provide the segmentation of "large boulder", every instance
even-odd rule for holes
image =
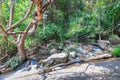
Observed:
[[[56,53],[52,55],[46,59],[41,61],[41,64],[42,62],[45,66],[49,66],[49,67],[59,63],[64,63],[68,61],[68,55],[65,53]]]

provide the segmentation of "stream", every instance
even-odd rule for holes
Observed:
[[[1,74],[0,76],[0,80],[8,80],[9,77],[21,75],[27,74],[37,72],[39,70],[45,68],[41,65],[37,65],[38,60],[36,59],[31,59],[27,61],[23,64],[17,68],[15,70],[5,74]],[[76,55],[78,55],[75,59],[81,58],[85,58],[86,59],[90,57],[99,55],[104,54],[104,51],[100,48],[96,46],[92,45],[79,45],[78,47],[77,45],[77,50],[78,48],[81,52],[78,54]],[[21,74],[21,72],[25,72],[23,73]]]
[[[29,60],[28,60],[21,65],[19,67],[12,71],[7,73],[3,74],[0,75],[0,80],[5,80],[10,77],[13,76],[15,76],[24,71],[28,69],[26,68],[31,68],[32,73],[33,72],[37,70],[33,68],[37,66],[37,59],[31,59]]]

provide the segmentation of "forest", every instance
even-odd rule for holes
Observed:
[[[120,75],[119,77],[120,71],[119,69],[120,63],[119,59],[120,55],[120,0],[0,0],[0,80],[90,80],[113,80],[112,77],[116,80],[120,80]],[[111,68],[113,69],[118,69],[118,72],[113,72],[110,70],[114,75],[114,73],[118,76],[116,77],[106,71]],[[96,65],[90,74],[89,67],[95,65]],[[81,69],[84,72],[77,71],[73,69],[77,64],[77,70]],[[103,67],[103,69],[106,73],[99,71],[101,69],[97,64]],[[104,63],[105,64],[111,64],[115,66],[105,67]],[[72,77],[70,76],[68,77],[73,71],[76,72]],[[89,65],[83,69],[82,65],[84,65],[87,64]],[[67,68],[71,72],[65,73],[65,72]],[[100,74],[93,71],[97,71],[102,72]],[[63,75],[59,73],[63,71]],[[102,76],[106,74],[108,76]],[[96,67],[100,68],[97,70]],[[96,75],[91,74],[95,73]],[[51,76],[56,75],[57,76]]]

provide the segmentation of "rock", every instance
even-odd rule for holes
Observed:
[[[40,67],[38,64],[35,68],[35,69],[39,69]]]
[[[118,59],[114,59],[112,60],[105,61],[101,62],[97,62],[92,64],[86,64],[75,66],[75,65],[70,67],[66,69],[64,69],[57,71],[51,72],[45,76],[47,76],[47,79],[45,80],[119,80],[120,78],[120,72],[119,68],[117,68],[115,67],[120,65],[120,59],[116,60]]]
[[[89,51],[89,52],[93,50],[92,46],[90,45],[84,45],[82,46],[85,50]]]
[[[50,51],[51,54],[57,53],[57,51],[55,48],[51,50]]]
[[[50,54],[49,54],[48,50],[38,50],[38,53],[30,54],[32,55],[27,55],[27,59],[33,59],[34,58],[39,59],[43,59],[47,58]]]
[[[58,69],[57,71],[53,71],[46,74],[41,75],[34,73],[36,71],[32,72],[26,72],[28,73],[23,72],[19,74],[15,75],[12,75],[12,78],[11,76],[4,80],[120,80],[120,68],[119,70],[120,62],[120,58],[116,59],[110,59],[105,61],[95,62],[90,63],[78,64],[71,65],[66,68],[60,70],[59,71],[60,67],[56,69]],[[26,75],[27,73],[27,77]],[[1,78],[1,74],[0,76]],[[33,75],[30,75],[31,74]],[[45,78],[42,78],[43,77]]]
[[[105,50],[106,50],[106,49],[110,44],[110,42],[106,40],[99,40],[98,41],[97,40],[99,47]]]
[[[115,49],[111,47],[110,47],[109,46],[106,50],[110,52],[111,52]]]
[[[43,64],[47,66],[51,66],[59,63],[64,63],[68,61],[68,55],[65,53],[56,53],[52,55],[46,59],[42,61]]]
[[[88,54],[88,58],[90,58],[96,56],[96,54],[92,52],[89,52]]]
[[[12,71],[9,67],[5,67],[1,69],[0,70],[0,74],[2,74]]]
[[[25,64],[25,66],[29,66],[30,65],[30,61],[27,61]]]
[[[78,55],[77,54],[74,50],[73,52],[70,52],[69,55],[70,58],[74,58]]]
[[[87,56],[89,52],[88,51],[84,51],[80,54],[82,54],[81,59],[85,59],[86,58],[86,54]]]
[[[94,52],[96,53],[95,54],[99,55],[103,54],[103,51],[102,50],[98,50]]]
[[[30,71],[31,69],[31,67],[27,67],[27,68],[22,71]]]
[[[120,38],[112,38],[114,39],[109,39],[109,41],[113,44],[120,43]]]

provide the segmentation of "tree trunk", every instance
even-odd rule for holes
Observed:
[[[25,49],[24,51],[24,46],[25,40],[27,36],[27,34],[25,34],[20,37],[20,41],[17,45],[18,51],[18,55],[21,56],[22,60],[25,60],[26,58]]]
[[[24,47],[24,45],[23,44],[19,44],[17,45],[18,51],[18,55],[21,56],[21,57],[24,61],[26,58]]]

